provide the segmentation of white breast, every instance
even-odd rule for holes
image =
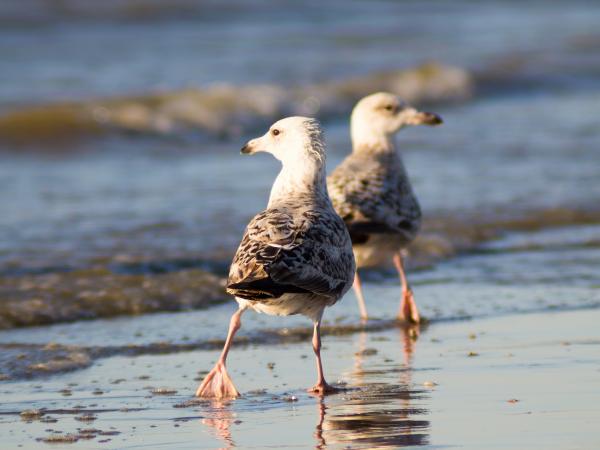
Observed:
[[[364,244],[358,244],[353,246],[356,263],[357,268],[378,267],[384,267],[391,266],[393,255],[404,248],[407,244],[406,240],[401,235],[381,234],[370,235],[368,241]]]
[[[319,319],[322,315],[324,308],[333,305],[337,301],[336,299],[312,294],[285,294],[276,299],[272,299],[267,302],[256,302],[237,297],[236,300],[241,308],[247,308],[259,313],[263,313],[268,315],[283,316],[301,314],[309,318],[314,321]]]

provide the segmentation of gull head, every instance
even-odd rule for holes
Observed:
[[[351,118],[351,126],[353,138],[359,138],[371,135],[382,136],[391,136],[406,126],[425,125],[435,126],[443,123],[441,117],[433,113],[420,111],[412,107],[397,96],[390,93],[380,92],[365,97],[358,102],[353,110]]]
[[[253,154],[259,152],[265,152],[270,153],[283,163],[301,163],[305,161],[313,161],[323,164],[325,160],[325,152],[323,134],[320,124],[316,119],[305,117],[295,116],[282,119],[273,124],[263,136],[250,140],[241,150],[241,154]]]

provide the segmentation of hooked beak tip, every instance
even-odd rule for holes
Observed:
[[[443,124],[443,119],[438,115],[433,113],[425,112],[427,113],[423,113],[423,123],[429,125],[434,126]]]

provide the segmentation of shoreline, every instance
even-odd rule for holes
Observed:
[[[427,270],[414,270],[410,277],[422,314],[429,320],[420,329],[470,319],[475,321],[515,314],[529,315],[548,311],[569,312],[600,307],[600,292],[597,288],[597,272],[593,261],[600,251],[597,239],[598,225],[549,229],[534,232],[510,233],[503,238],[481,246],[479,250],[437,263]],[[233,300],[221,302],[211,308],[146,314],[0,330],[0,380],[37,379],[44,380],[51,375],[84,369],[116,356],[128,357],[218,350],[223,344],[225,325],[236,307]],[[359,323],[353,293],[330,309],[324,317],[324,334],[328,336],[353,336],[363,333],[381,332],[403,328],[393,316],[398,300],[398,288],[395,275],[375,272],[364,278],[371,320],[366,326]],[[278,318],[248,313],[236,341],[239,347],[273,348],[308,341],[313,332],[303,316]],[[557,280],[551,261],[563,261],[563,276]]]
[[[221,350],[224,343],[224,338],[216,338],[183,343],[153,342],[146,344],[125,344],[121,346],[110,346],[106,347],[92,346],[88,347],[50,342],[43,344],[12,342],[0,342],[0,348],[5,356],[0,359],[3,367],[10,369],[0,374],[0,388],[2,382],[41,381],[64,374],[89,368],[103,360],[116,357],[131,357],[165,355],[203,351],[209,352]],[[396,330],[422,333],[435,326],[456,323],[468,323],[510,316],[515,312],[506,312],[493,316],[468,316],[429,320],[425,316],[423,321],[418,327],[405,324],[396,320],[371,319],[367,324],[350,324],[336,325],[326,320],[322,329],[323,338],[349,336],[367,333],[391,332]],[[236,339],[235,347],[244,350],[251,348],[268,348],[305,343],[310,341],[313,331],[311,326],[271,328],[249,333],[242,332]],[[600,303],[552,309],[537,309],[518,311],[523,316],[551,313],[557,314],[600,309]]]
[[[146,313],[211,309],[231,300],[224,290],[225,280],[222,270],[226,266],[225,259],[212,261],[213,269],[207,267],[207,260],[200,256],[185,255],[161,260],[133,259],[124,263],[118,260],[124,256],[116,252],[114,257],[88,266],[68,268],[62,266],[59,271],[29,271],[12,267],[8,274],[0,273],[0,332],[7,330],[120,317],[133,317]],[[460,221],[433,215],[424,223],[423,230],[411,246],[407,265],[412,272],[431,270],[441,263],[457,258],[495,250],[486,248],[504,237],[521,233],[559,232],[570,227],[594,227],[600,224],[600,212],[585,207],[570,209],[555,207],[520,214],[510,219],[501,213],[494,219],[465,215]],[[599,245],[593,236],[587,236],[577,245],[593,247]],[[531,250],[549,248],[543,243],[526,249]],[[381,270],[366,271],[380,277]],[[568,249],[574,246],[568,242],[563,247]],[[518,247],[509,251],[525,251]]]

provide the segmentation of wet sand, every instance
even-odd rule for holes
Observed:
[[[403,446],[482,448],[596,448],[600,443],[597,423],[600,416],[600,309],[509,315],[485,319],[433,323],[419,332],[399,327],[377,332],[324,337],[326,372],[329,378],[348,390],[320,399],[303,392],[315,377],[313,355],[308,342],[270,346],[234,347],[229,364],[233,378],[244,397],[230,402],[195,401],[192,396],[199,378],[210,368],[219,351],[200,351],[132,357],[119,356],[102,360],[85,370],[32,381],[4,382],[1,387],[0,433],[7,448],[45,448],[44,439],[64,439],[75,448],[313,448],[396,448]]]

